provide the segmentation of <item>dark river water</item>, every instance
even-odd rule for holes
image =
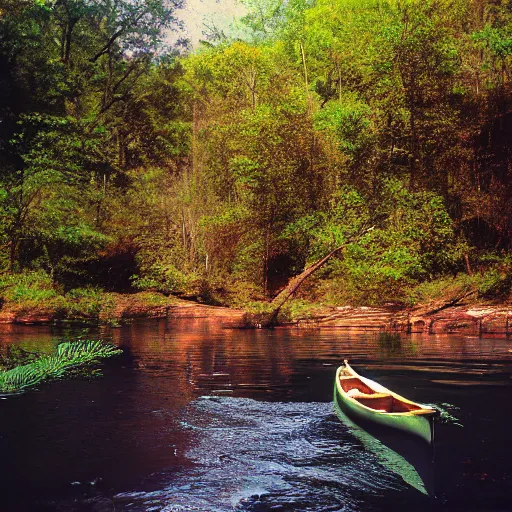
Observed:
[[[99,331],[76,328],[1,326],[0,345],[15,343],[26,349],[50,350],[59,340],[80,337],[111,340],[124,349],[124,355],[103,364],[103,376],[92,380],[76,379],[49,384],[24,394],[0,399],[0,511],[168,511],[367,511],[390,510],[512,510],[512,342],[502,339],[425,335],[403,336],[401,342],[385,343],[374,333],[356,334],[334,329],[315,330],[277,329],[272,331],[224,329],[216,320],[185,320],[173,321],[142,321],[117,329]],[[434,464],[429,450],[412,455],[399,433],[394,440],[379,440],[334,413],[333,388],[336,368],[346,357],[360,373],[413,400],[438,406],[443,413],[437,425]]]

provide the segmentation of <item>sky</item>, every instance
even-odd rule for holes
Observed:
[[[209,26],[214,25],[219,29],[224,30],[228,30],[235,18],[242,16],[246,13],[246,10],[239,0],[186,0],[186,4],[184,8],[176,11],[176,15],[185,23],[185,29],[183,35],[191,40],[192,47],[196,49],[199,45],[199,40],[204,37],[203,32],[205,29],[205,23]]]

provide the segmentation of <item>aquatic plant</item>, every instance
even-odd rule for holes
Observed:
[[[450,413],[453,411],[458,411],[460,408],[454,405],[447,403],[442,403],[438,404],[427,404],[435,408],[439,411],[439,421],[442,423],[455,425],[463,428],[463,424],[460,421],[460,419]]]
[[[399,350],[401,347],[402,339],[401,332],[383,331],[378,333],[378,342],[381,347],[392,350]]]
[[[44,382],[60,379],[74,371],[89,367],[97,363],[102,359],[114,356],[122,352],[115,345],[95,340],[78,340],[80,341],[62,343],[58,345],[55,353],[42,355],[33,362],[15,367],[0,373],[0,393],[9,393],[18,392]]]

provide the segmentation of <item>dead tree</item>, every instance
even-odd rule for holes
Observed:
[[[265,325],[267,327],[273,327],[276,323],[277,318],[280,311],[284,304],[294,295],[305,280],[315,272],[326,264],[328,260],[343,250],[349,244],[359,240],[366,234],[374,229],[374,226],[365,229],[356,236],[348,240],[343,244],[334,249],[321,259],[309,266],[300,274],[291,279],[287,286],[273,299],[272,304],[277,305],[271,312]]]

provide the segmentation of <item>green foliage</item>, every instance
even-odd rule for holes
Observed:
[[[367,147],[372,142],[371,117],[371,108],[365,103],[357,99],[354,94],[343,96],[338,103],[328,103],[325,108],[318,111],[315,116],[315,128],[320,131],[326,133],[333,138],[342,153],[355,160]]]
[[[3,297],[7,301],[19,304],[32,304],[41,303],[56,298],[58,294],[50,277],[44,271],[27,271],[21,274],[13,274],[7,273],[0,276],[0,290]]]
[[[122,284],[127,288],[187,294],[236,305],[273,296],[292,276],[345,243],[341,256],[329,262],[308,290],[316,300],[370,304],[421,300],[421,286],[467,269],[482,296],[506,297],[509,286],[504,258],[486,257],[512,247],[511,183],[508,174],[512,15],[505,5],[485,0],[477,7],[469,0],[383,1],[332,0],[244,1],[247,12],[238,23],[244,37],[233,39],[213,28],[214,38],[195,53],[179,56],[161,44],[179,1],[120,0],[116,2],[5,0],[0,15],[0,65],[5,72],[0,80],[0,270],[23,271],[21,281],[4,285],[3,298],[20,306],[47,301],[66,315],[115,317],[115,302],[98,290],[76,290],[63,297],[55,283],[65,281],[66,288],[90,284],[92,262],[107,265],[121,255],[133,263]],[[48,282],[25,282],[28,270],[45,270]],[[372,225],[374,229],[358,241],[357,235]]]
[[[26,271],[18,274],[6,273],[0,277],[0,297],[6,302],[8,307],[17,311],[35,312],[49,310],[54,310],[57,317],[62,318],[75,318],[98,319],[100,313],[106,306],[108,298],[104,292],[97,288],[74,289],[63,295],[61,287],[55,284],[50,275],[43,271]]]
[[[167,265],[165,264],[156,263],[148,268],[143,268],[144,276],[142,277],[136,275],[132,276],[132,283],[135,288],[142,290],[154,290],[169,294],[170,293],[183,292],[187,287],[187,285],[190,281],[190,277],[182,273],[172,264]]]
[[[512,36],[510,30],[486,25],[483,29],[472,34],[472,39],[490,50],[492,54],[501,58],[504,58],[512,54]]]
[[[260,320],[262,320],[268,316],[272,312],[273,308],[271,304],[267,302],[255,301],[244,302],[244,310],[251,314],[256,316]]]
[[[364,227],[368,227],[371,219],[365,199],[355,188],[347,186],[335,192],[330,199],[328,211],[319,212],[302,217],[287,226],[282,233],[282,237],[295,239],[297,243],[309,251],[309,257],[313,260],[319,259],[334,249],[340,246],[359,233]]]
[[[306,320],[310,318],[314,318],[316,313],[322,312],[323,305],[303,299],[296,298],[285,304],[279,313],[278,320],[280,322],[294,322],[298,320]]]
[[[61,343],[54,354],[47,354],[41,355],[32,362],[0,372],[0,393],[16,393],[48,381],[61,379],[68,375],[75,370],[95,365],[102,359],[108,358],[123,352],[114,345],[98,341],[81,340],[75,342]]]
[[[480,296],[489,299],[508,300],[511,298],[512,286],[512,277],[511,273],[512,267],[509,265],[505,272],[503,268],[491,268],[482,274],[478,289]]]
[[[61,314],[70,318],[99,318],[100,313],[105,307],[107,301],[105,294],[101,289],[93,287],[89,287],[87,288],[76,288],[69,291],[65,296],[62,307],[63,310]]]
[[[353,189],[346,188],[333,196],[328,214],[305,218],[291,227],[292,231],[308,242],[314,261],[337,247],[347,244],[341,258],[330,262],[323,274],[333,282],[320,283],[318,290],[323,290],[329,300],[361,304],[380,304],[387,301],[402,302],[408,289],[419,281],[457,267],[467,246],[455,237],[452,222],[440,197],[428,192],[412,193],[398,181],[388,180],[383,183],[383,199],[377,206]],[[373,224],[375,228],[358,241],[352,242],[352,238],[365,227]]]
[[[441,276],[435,279],[426,281],[419,283],[408,291],[406,302],[411,305],[424,304],[447,301],[472,293],[474,297],[486,300],[493,300],[506,301],[510,299],[512,290],[511,271],[510,261],[508,264],[501,264],[481,272],[476,272],[471,275],[460,273],[455,276]]]
[[[137,0],[101,3],[65,0],[61,2],[22,2],[8,7],[0,18],[0,62],[5,73],[0,84],[0,110],[3,122],[0,131],[0,146],[3,156],[0,165],[0,213],[1,217],[0,244],[8,245],[9,265],[12,270],[36,265],[55,273],[73,271],[103,248],[109,240],[104,226],[109,189],[118,187],[126,170],[142,163],[167,164],[170,158],[182,157],[187,151],[188,127],[187,118],[177,119],[176,98],[180,93],[175,85],[181,70],[162,56],[161,45],[165,31],[174,23],[173,10],[180,5],[178,0],[169,2]],[[157,52],[161,58],[157,66],[155,59]]]
[[[220,281],[215,280],[212,284],[218,290],[217,295],[217,301],[229,307],[238,308],[257,313],[262,313],[267,310],[270,311],[268,302],[265,302],[265,297],[262,288],[252,282],[242,280],[235,275],[225,280]]]
[[[138,294],[138,298],[148,307],[157,306],[167,306],[169,303],[169,299],[161,294],[150,292],[142,292]]]

